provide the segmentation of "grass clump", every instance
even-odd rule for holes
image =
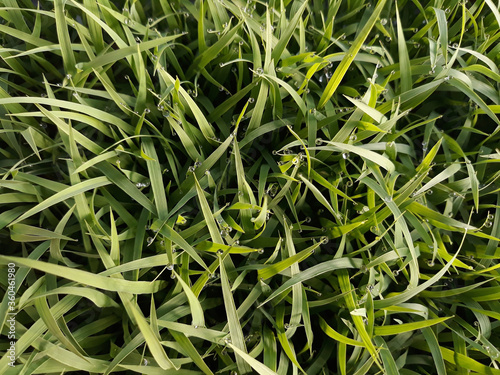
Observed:
[[[90,373],[199,374],[230,373],[287,374],[500,374],[498,241],[500,236],[499,189],[499,8],[493,1],[368,1],[360,0],[243,2],[238,0],[124,2],[55,0],[51,1],[1,1],[0,130],[0,237],[4,270],[15,264],[16,357],[12,367],[7,344],[1,345],[0,373]],[[7,335],[10,309],[7,278],[2,278],[2,333]]]

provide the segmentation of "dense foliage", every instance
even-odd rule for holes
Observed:
[[[2,275],[15,263],[16,358],[14,368],[9,357],[10,340],[1,340],[1,374],[95,373],[192,374],[234,373],[283,374],[500,374],[499,187],[500,17],[498,2],[445,0],[308,0],[257,1],[227,0],[166,1],[56,0],[52,1],[0,0],[0,231]],[[5,293],[0,306],[3,339],[8,334],[10,310],[7,277],[1,276],[0,286]]]

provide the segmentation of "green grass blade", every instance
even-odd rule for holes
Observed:
[[[324,319],[320,317],[320,326],[323,331],[330,337],[335,340],[347,345],[362,347],[366,347],[366,345],[361,341],[351,339],[339,333],[329,326]]]
[[[76,185],[67,188],[53,195],[49,198],[40,203],[27,211],[22,215],[15,220],[10,224],[11,226],[36,214],[56,204],[66,200],[69,198],[72,198],[81,193],[90,190],[100,187],[105,186],[111,183],[104,177],[98,177],[96,178],[84,181]]]
[[[5,265],[12,261],[17,265],[31,268],[54,275],[60,275],[65,278],[79,283],[104,290],[126,292],[138,294],[144,294],[153,293],[161,288],[164,283],[159,281],[148,282],[142,281],[138,281],[134,282],[126,280],[111,278],[76,269],[67,270],[67,267],[34,260],[16,257],[0,256],[0,263]]]
[[[240,357],[255,370],[257,374],[264,375],[276,375],[276,372],[273,371],[268,367],[255,359],[234,345],[230,343],[227,345]]]
[[[341,258],[339,259],[335,259],[321,263],[301,272],[285,282],[278,288],[263,302],[259,305],[261,306],[270,301],[284,291],[288,289],[294,285],[298,283],[303,282],[318,276],[324,273],[329,272],[336,269],[353,268],[358,268],[362,265],[362,260],[358,259]]]
[[[399,12],[397,5],[396,6],[396,15],[398,40],[399,62],[399,66],[401,82],[401,88],[400,92],[403,93],[407,91],[411,90],[412,86],[411,67],[405,38]]]
[[[320,109],[323,108],[333,95],[337,89],[349,68],[375,24],[386,2],[385,0],[379,0],[372,14],[365,24],[360,32],[336,69],[331,78],[320,99],[317,107]]]
[[[190,307],[193,319],[192,323],[195,328],[201,327],[205,327],[205,321],[202,307],[200,302],[194,294],[190,287],[182,279],[174,270],[173,273],[176,277],[176,279],[181,285],[183,290],[186,295],[189,302]]]
[[[55,0],[54,5],[55,17],[57,33],[59,41],[66,74],[72,75],[76,71],[75,64],[76,66],[76,61],[71,44],[66,21],[64,13],[65,2],[62,0]]]
[[[179,368],[175,366],[166,354],[158,339],[142,314],[135,304],[131,302],[124,298],[124,301],[132,313],[136,323],[142,334],[153,356],[157,362],[160,367],[164,370],[175,368],[177,371]]]
[[[405,323],[396,325],[392,325],[378,326],[374,327],[374,331],[375,335],[382,336],[394,335],[397,334],[407,332],[432,326],[433,325],[438,324],[452,318],[453,317],[445,317],[439,318],[426,320],[417,322]]]
[[[235,304],[229,284],[229,280],[226,271],[222,257],[219,256],[220,269],[221,273],[221,280],[224,303],[226,311],[232,345],[239,349],[243,353],[247,353],[246,347],[239,318],[237,313]],[[241,355],[237,355],[236,358],[238,368],[243,374],[251,372],[249,364]]]

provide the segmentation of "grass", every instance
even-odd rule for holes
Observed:
[[[284,374],[500,374],[499,204],[500,12],[494,1],[419,0],[379,1],[352,0],[244,2],[240,0],[113,2],[108,0],[46,1],[0,1],[0,233],[2,274],[15,262],[16,360],[12,367],[7,339],[0,344],[0,372],[6,374],[93,373],[194,374],[234,373]],[[5,293],[0,306],[3,337],[9,333],[8,278],[1,276],[0,286]]]

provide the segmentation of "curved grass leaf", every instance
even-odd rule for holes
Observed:
[[[62,266],[25,258],[12,257],[0,255],[0,264],[7,265],[10,261],[18,265],[39,270],[40,271],[54,275],[58,275],[70,280],[86,285],[104,290],[126,292],[137,294],[143,294],[152,293],[160,289],[164,283],[159,281],[148,282],[142,281],[131,281],[106,277],[75,269],[68,270],[67,267]]]
[[[345,55],[333,74],[319,101],[318,106],[320,109],[326,105],[337,89],[345,75],[349,67],[352,63],[375,24],[385,4],[386,0],[379,0],[371,16],[366,22],[364,26]]]

